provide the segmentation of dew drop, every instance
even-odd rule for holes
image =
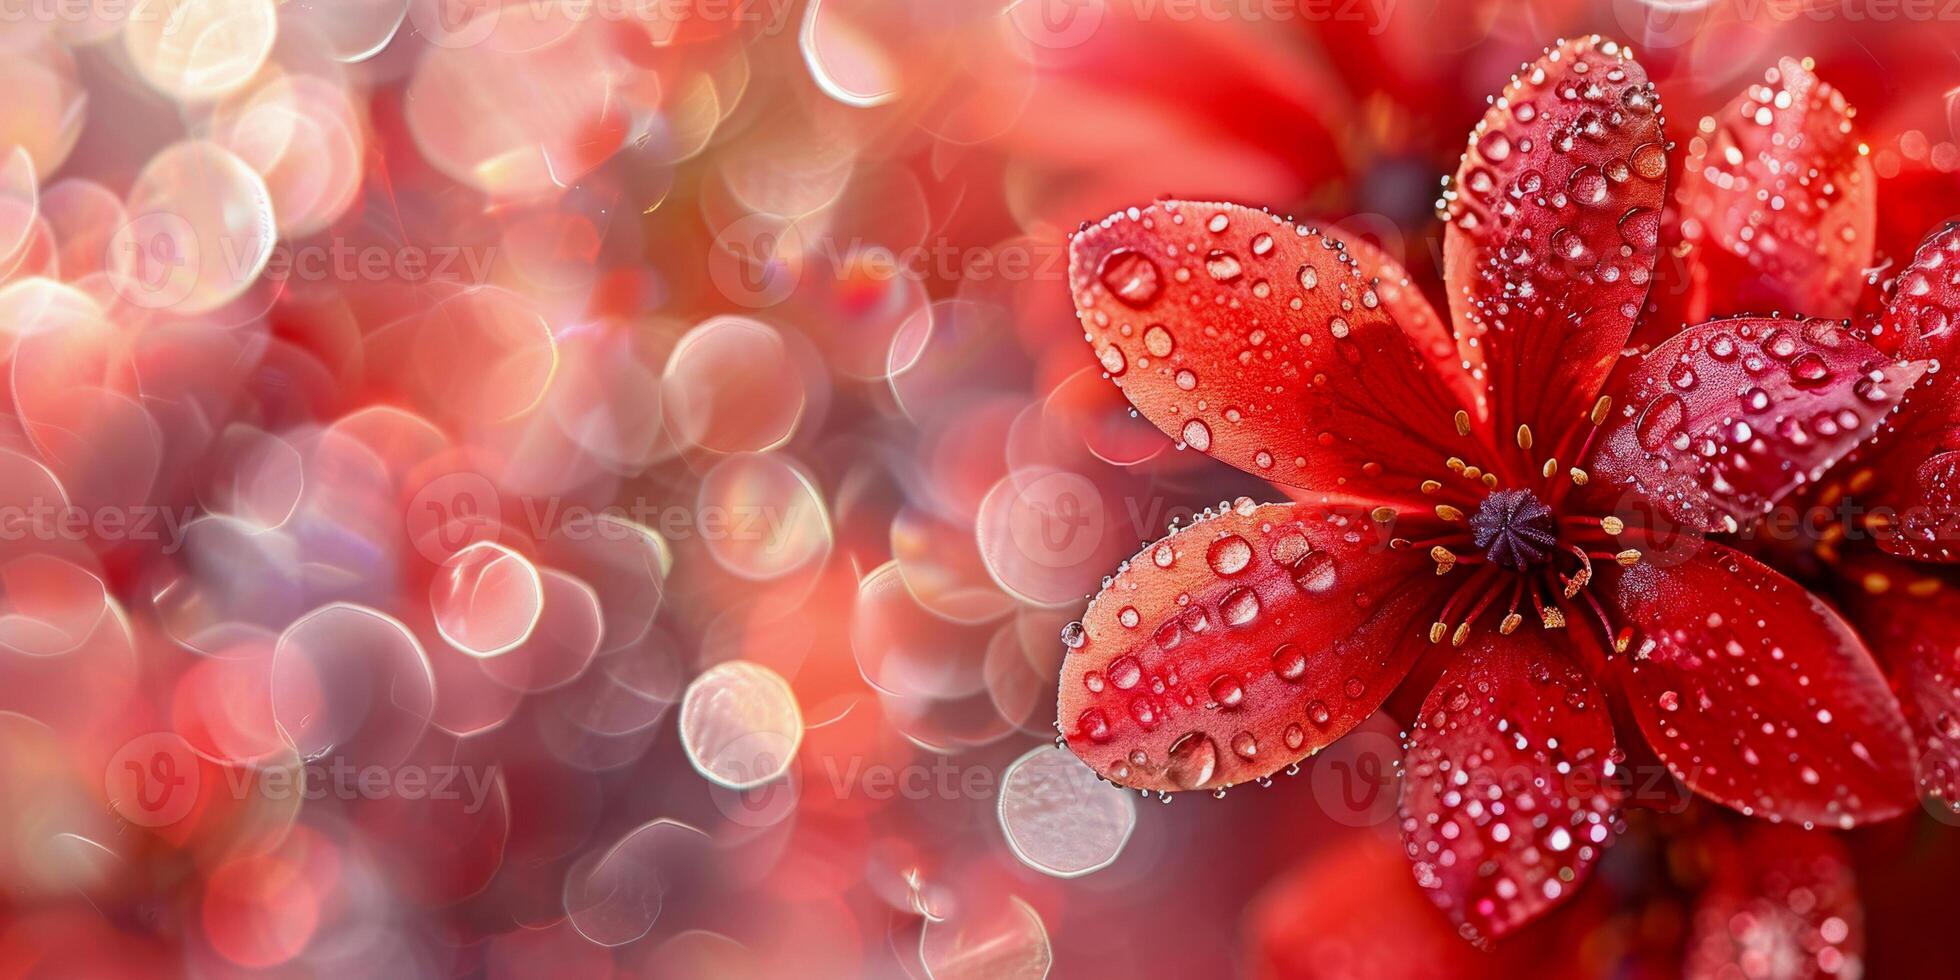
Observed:
[[[1133,307],[1143,307],[1153,302],[1161,291],[1161,279],[1158,268],[1153,261],[1135,250],[1125,248],[1114,250],[1104,257],[1099,270],[1099,279],[1106,288],[1121,301]]]
[[[1244,537],[1234,534],[1229,534],[1212,542],[1207,552],[1207,562],[1212,570],[1221,575],[1234,575],[1244,571],[1251,561],[1253,554],[1251,546]]]

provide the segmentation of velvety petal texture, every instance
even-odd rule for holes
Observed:
[[[1268,776],[1331,743],[1373,712],[1404,677],[1417,653],[1428,646],[1416,619],[1424,614],[1437,582],[1420,555],[1387,547],[1364,515],[1344,516],[1286,504],[1258,506],[1244,500],[1146,547],[1122,568],[1067,634],[1059,697],[1060,725],[1074,752],[1107,779],[1124,786],[1164,791],[1223,787]]]
[[[1615,399],[1614,420],[1606,428],[1588,468],[1598,475],[1638,490],[1673,521],[1701,531],[1735,530],[1756,520],[1797,485],[1817,479],[1874,431],[1928,368],[1925,362],[1898,362],[1857,337],[1840,321],[1742,318],[1704,323],[1687,329],[1640,359]]]
[[[1489,632],[1449,663],[1420,711],[1408,751],[1402,799],[1403,837],[1418,881],[1452,918],[1465,938],[1482,945],[1520,927],[1574,892],[1618,830],[1617,793],[1612,783],[1614,739],[1609,715],[1594,681],[1559,649],[1566,635],[1533,629],[1508,637]]]
[[[1477,350],[1491,394],[1495,432],[1507,433],[1531,423],[1555,450],[1564,434],[1579,428],[1629,335],[1653,277],[1666,178],[1666,150],[1659,99],[1644,71],[1619,43],[1594,36],[1561,43],[1511,80],[1479,123],[1440,205],[1446,213],[1445,269],[1450,305],[1462,343]]]
[[[1641,563],[1619,576],[1616,599],[1636,632],[1627,655],[1618,660],[1631,710],[1649,742],[1670,769],[1696,792],[1750,815],[1840,828],[1895,816],[1913,804],[1913,748],[1897,703],[1860,637],[1821,600],[1756,560],[1710,540],[1677,564]]]
[[[1341,240],[1323,232],[1238,205],[1164,201],[1147,208],[1119,212],[1074,236],[1069,274],[1079,315],[1101,366],[1143,415],[1182,444],[1263,478],[1345,499],[1416,500],[1419,485],[1449,453],[1459,403],[1432,362],[1399,327],[1378,287],[1383,268],[1366,265]],[[1420,295],[1398,284],[1398,304],[1421,303]]]
[[[1686,313],[1694,319],[1725,313],[1777,311],[1817,316],[1851,315],[1874,253],[1875,177],[1851,123],[1855,113],[1839,92],[1818,78],[1808,63],[1786,57],[1716,114],[1703,119],[1687,143],[1679,202],[1684,239],[1700,251],[1707,291]]]

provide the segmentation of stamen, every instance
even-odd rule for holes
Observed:
[[[1499,483],[1496,475],[1487,473],[1482,476],[1481,481],[1487,489],[1495,489]]]
[[[1528,424],[1521,424],[1518,428],[1516,434],[1516,441],[1519,449],[1529,451],[1533,446],[1533,434]]]
[[[1452,472],[1460,475],[1464,473],[1467,465],[1461,458],[1452,456],[1446,461],[1446,465]]]
[[[1581,566],[1573,575],[1565,577],[1564,597],[1568,599],[1573,598],[1589,584],[1593,571],[1590,558],[1582,548],[1568,544],[1567,549],[1579,558]]]
[[[1614,557],[1622,567],[1630,567],[1639,563],[1642,557],[1641,551],[1635,549],[1628,549],[1617,553]]]
[[[1548,480],[1552,479],[1558,470],[1558,461],[1554,458],[1548,458],[1543,466],[1541,472],[1543,478]]]
[[[1522,623],[1523,617],[1513,610],[1500,622],[1499,631],[1501,635],[1511,635]]]
[[[1607,534],[1617,536],[1625,530],[1624,520],[1616,516],[1608,516],[1600,519],[1600,526]]]
[[[1454,422],[1457,433],[1461,436],[1467,436],[1471,433],[1470,422],[1470,418],[1467,411],[1459,409],[1454,416]]]
[[[1532,593],[1532,601],[1545,629],[1561,629],[1567,627],[1566,619],[1561,608],[1555,604],[1547,605],[1537,593]]]
[[[1370,516],[1378,523],[1388,523],[1394,520],[1398,513],[1393,508],[1386,506],[1379,506],[1372,511]]]
[[[1435,514],[1444,521],[1455,523],[1464,521],[1465,516],[1462,510],[1447,504],[1440,504],[1435,507]]]
[[[1430,556],[1437,564],[1436,571],[1438,575],[1448,574],[1458,562],[1457,555],[1441,545],[1437,545],[1431,549]]]
[[[1612,405],[1612,396],[1601,396],[1596,402],[1588,416],[1594,426],[1603,425],[1609,415]]]
[[[1589,480],[1589,476],[1586,471],[1577,467],[1572,467],[1569,472],[1572,483],[1576,486],[1585,486]]]
[[[1484,475],[1482,470],[1478,467],[1474,466],[1466,466],[1461,475],[1470,480],[1478,480]]]
[[[1424,480],[1419,487],[1424,494],[1433,494],[1437,492],[1442,488],[1442,484],[1438,481],[1434,480]]]
[[[1428,634],[1429,642],[1436,644],[1440,643],[1448,631],[1448,626],[1446,622],[1439,621],[1432,624]]]

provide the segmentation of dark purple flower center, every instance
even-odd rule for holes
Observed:
[[[1521,571],[1547,559],[1558,539],[1553,511],[1530,491],[1523,489],[1507,489],[1490,493],[1470,520],[1473,540],[1491,562],[1501,567]]]

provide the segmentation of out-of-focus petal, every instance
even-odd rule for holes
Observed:
[[[1259,506],[1245,500],[1142,549],[1091,603],[1081,623],[1066,628],[1058,722],[1072,749],[1100,774],[1121,785],[1163,791],[1223,787],[1268,776],[1334,741],[1372,713],[1398,684],[1425,642],[1416,620],[1427,611],[1434,581],[1422,556],[1381,546],[1364,515],[1344,516],[1286,504]]]
[[[1695,909],[1682,965],[1682,976],[1695,980],[1761,976],[1802,980],[1820,977],[1854,977],[1862,974],[1863,914],[1850,856],[1835,836],[1751,822],[1714,855],[1715,875]]]
[[[1688,315],[1692,321],[1719,314],[1778,311],[1823,316],[1851,314],[1875,250],[1875,176],[1852,126],[1854,111],[1839,92],[1819,79],[1805,62],[1786,57],[1714,115],[1703,119],[1690,140],[1677,199],[1682,212],[1684,236],[1708,268],[1708,288]]]
[[[1606,427],[1587,469],[1639,491],[1672,520],[1703,531],[1735,530],[1756,520],[1797,485],[1813,480],[1872,433],[1928,368],[1924,361],[1895,361],[1855,336],[1837,320],[1736,319],[1707,322],[1687,329],[1640,359],[1616,397],[1614,420]]]
[[[1960,591],[1941,569],[1867,555],[1846,569],[1848,582],[1843,598],[1847,617],[1857,626],[1887,670],[1917,744],[1920,791],[1960,809]]]
[[[1823,602],[1775,571],[1724,545],[1704,541],[1697,552],[1675,566],[1642,563],[1624,571],[1617,584],[1617,603],[1634,631],[1629,652],[1617,661],[1633,714],[1649,742],[1669,768],[1696,792],[1749,815],[1841,827],[1896,816],[1913,803],[1913,745],[1899,706],[1859,635]]]
[[[1421,709],[1410,744],[1401,804],[1404,840],[1418,880],[1472,942],[1486,944],[1536,919],[1577,889],[1617,830],[1617,792],[1612,788],[1614,736],[1606,702],[1591,678],[1559,647],[1565,637],[1534,629],[1507,636],[1485,630],[1475,645],[1449,663]]]
[[[1446,210],[1445,267],[1449,300],[1462,343],[1481,349],[1498,433],[1531,423],[1555,450],[1584,417],[1631,332],[1654,272],[1665,183],[1665,149],[1658,96],[1643,70],[1617,42],[1594,36],[1561,43],[1512,79],[1474,130],[1456,175],[1440,204]]]
[[[1185,445],[1263,478],[1344,499],[1420,501],[1419,485],[1449,453],[1457,404],[1432,359],[1417,350],[1386,307],[1376,285],[1383,269],[1365,267],[1340,239],[1257,210],[1229,204],[1168,201],[1118,213],[1076,235],[1071,246],[1070,280],[1082,322],[1099,362],[1144,416]]]

